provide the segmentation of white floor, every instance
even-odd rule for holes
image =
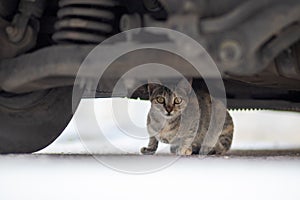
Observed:
[[[32,155],[28,156],[0,157],[1,163],[0,170],[0,200],[14,200],[18,199],[27,200],[54,200],[59,199],[82,200],[86,199],[90,200],[109,199],[181,199],[240,200],[255,200],[259,199],[266,200],[280,200],[284,199],[293,200],[300,200],[300,164],[299,160],[285,160],[281,158],[266,160],[207,158],[208,159],[190,158],[181,158],[172,165],[165,169],[154,173],[138,175],[117,172],[98,163],[95,159],[86,156],[82,157],[74,156],[58,156]],[[119,162],[135,162],[138,160],[150,164],[164,158],[156,156],[152,157],[140,156],[131,157],[125,156],[118,156]],[[114,159],[111,155],[107,157]]]

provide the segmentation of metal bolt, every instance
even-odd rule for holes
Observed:
[[[11,26],[7,26],[6,28],[6,32],[9,36],[10,35],[14,33],[14,28]]]
[[[7,35],[10,37],[14,37],[16,35],[17,31],[15,27],[11,26],[7,26],[5,30],[6,30]]]
[[[13,26],[7,26],[5,29],[5,30],[10,41],[15,42],[19,42],[20,40],[20,38],[18,36],[18,28]]]
[[[238,41],[232,40],[226,40],[221,43],[219,51],[219,55],[222,62],[227,62],[234,63],[240,61],[240,60],[242,56],[242,50],[240,45]]]

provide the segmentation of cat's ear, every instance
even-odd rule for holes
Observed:
[[[155,79],[156,80],[148,80],[148,91],[150,95],[152,94],[155,88],[157,88],[160,84],[161,86],[161,82],[159,80]]]
[[[191,78],[187,78],[189,79],[181,79],[177,85],[177,88],[181,88],[182,89],[188,93],[190,93],[192,90],[192,83],[193,79]]]

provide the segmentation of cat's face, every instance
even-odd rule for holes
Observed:
[[[152,111],[159,113],[164,116],[164,117],[169,118],[175,117],[181,114],[185,109],[186,108],[189,101],[190,86],[189,85],[185,85],[184,86],[182,82],[179,82],[172,90],[164,86],[156,84],[150,84],[148,85],[150,97]],[[185,84],[189,84],[185,81],[184,85]]]

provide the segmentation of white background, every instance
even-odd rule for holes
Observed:
[[[168,149],[161,145],[157,156],[144,156],[138,155],[140,147],[147,144],[147,139],[137,139],[129,136],[123,132],[129,129],[128,123],[116,125],[111,108],[111,99],[99,99],[97,100],[83,100],[75,116],[77,120],[73,119],[62,135],[51,145],[38,153],[30,155],[12,155],[0,156],[0,200],[14,199],[30,200],[39,199],[70,199],[74,200],[85,199],[183,199],[241,199],[245,200],[262,199],[280,200],[285,199],[300,200],[300,163],[298,157],[233,157],[181,158],[168,167],[154,173],[137,175],[122,173],[106,167],[89,155],[86,146],[90,146],[93,151],[109,159],[114,159],[122,163],[156,163],[163,159],[172,158],[168,153]],[[235,133],[233,145],[233,149],[261,149],[300,148],[299,129],[300,114],[293,113],[264,111],[247,112],[232,111],[232,115],[235,123]],[[146,101],[130,100],[128,108],[133,124],[138,127],[145,128],[145,118],[150,105]],[[111,148],[97,138],[99,131],[89,122],[93,121],[92,112],[96,115],[97,123],[110,143],[118,148]],[[124,99],[119,99],[118,105],[126,105],[128,100]],[[147,132],[141,132],[134,135],[146,136]],[[78,127],[82,129],[82,134],[77,131]],[[93,103],[95,110],[91,110]],[[120,112],[118,116],[124,116]],[[83,138],[84,144],[79,138]]]

